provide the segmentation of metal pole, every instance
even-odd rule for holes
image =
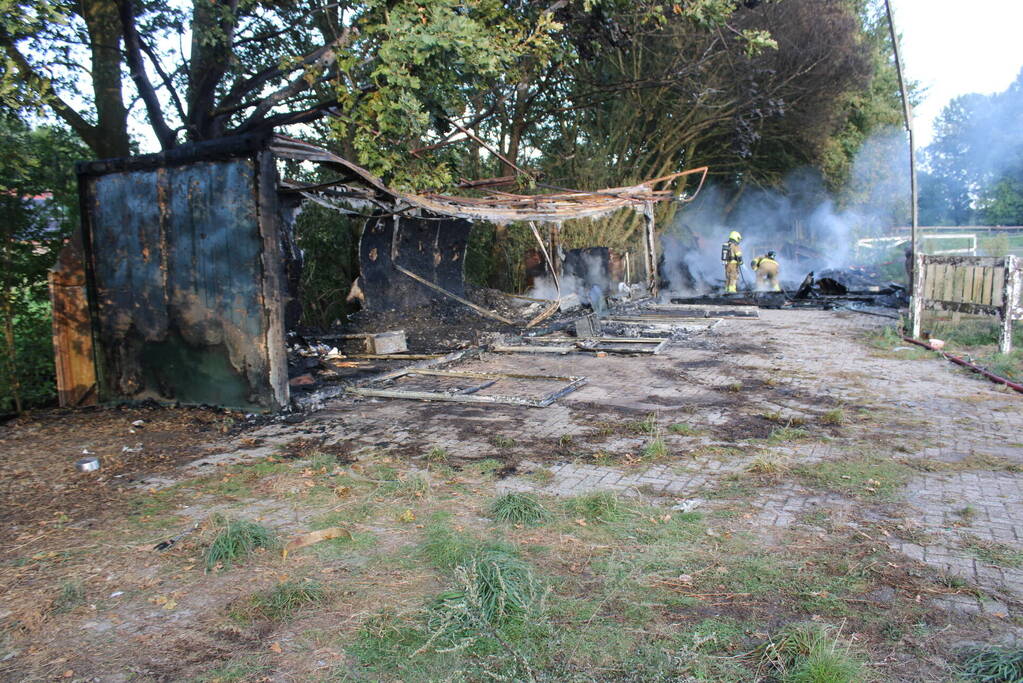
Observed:
[[[885,0],[885,5],[893,48],[896,70],[903,104],[905,124],[909,139],[911,198],[911,247],[913,268],[910,277],[910,292],[914,292],[914,284],[918,278],[917,267],[918,239],[918,200],[917,181],[915,167],[915,148],[911,106],[903,77],[898,40],[891,7],[890,0]]]

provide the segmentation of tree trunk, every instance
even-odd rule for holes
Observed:
[[[129,156],[130,152],[130,142],[127,129],[127,111],[124,104],[122,91],[121,52],[120,47],[122,26],[119,17],[118,4],[113,0],[83,0],[80,5],[81,15],[87,26],[91,42],[92,76],[97,117],[97,125],[94,138],[84,140],[100,158]]]

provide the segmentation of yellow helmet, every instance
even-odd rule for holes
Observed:
[[[738,231],[733,231],[729,233],[728,239],[737,243],[741,242],[742,236]]]

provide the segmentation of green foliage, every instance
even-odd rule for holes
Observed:
[[[353,308],[346,300],[351,284],[358,274],[358,240],[363,221],[348,218],[338,212],[307,201],[295,222],[295,234],[297,243],[305,255],[301,276],[300,288],[302,307],[302,323],[311,327],[328,328],[336,321],[344,321]]]
[[[299,581],[291,580],[282,582],[270,589],[253,594],[245,607],[237,612],[239,616],[264,619],[276,622],[290,621],[296,612],[304,608],[324,602],[328,597],[328,593],[322,585],[314,581]]]
[[[962,662],[960,668],[960,674],[965,680],[978,683],[1017,683],[1023,679],[1023,648],[989,646],[985,647],[967,650],[962,654]]]
[[[245,558],[260,548],[272,549],[278,547],[279,543],[277,536],[273,531],[259,524],[245,520],[228,520],[219,517],[212,520],[220,530],[204,553],[204,562],[208,571],[220,567],[226,570],[231,568],[234,563]]]
[[[517,524],[522,524],[532,526],[544,523],[553,517],[550,512],[535,496],[529,494],[512,492],[498,498],[490,505],[490,515],[495,521]]]

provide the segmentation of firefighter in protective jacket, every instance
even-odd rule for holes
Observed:
[[[779,279],[779,265],[776,259],[776,255],[774,251],[768,251],[765,255],[755,258],[751,261],[750,265],[756,274],[756,285],[757,291],[781,291]]]
[[[727,242],[722,245],[721,259],[724,264],[725,274],[725,293],[733,293],[737,292],[737,285],[740,273],[739,268],[743,262],[741,250],[739,244],[742,238],[741,234],[736,231],[732,231],[729,235]]]

